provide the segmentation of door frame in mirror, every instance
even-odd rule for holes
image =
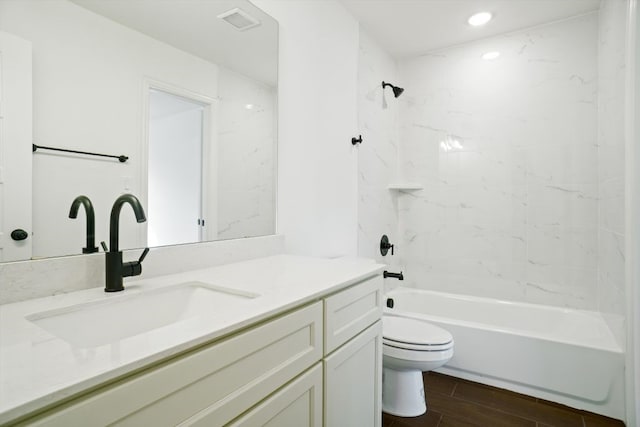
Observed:
[[[207,195],[202,206],[202,215],[206,222],[200,241],[217,240],[217,213],[215,208],[217,201],[217,158],[217,124],[215,119],[217,115],[219,99],[205,95],[165,82],[145,77],[142,86],[142,140],[140,156],[141,160],[139,181],[141,184],[140,197],[142,204],[148,208],[148,196],[149,146],[150,94],[151,90],[157,90],[203,104],[203,129],[202,136],[203,147],[202,160],[207,166],[202,169],[202,193]],[[141,227],[139,238],[141,242],[148,242],[147,227]]]

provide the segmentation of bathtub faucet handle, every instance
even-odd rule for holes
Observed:
[[[380,242],[380,251],[382,256],[386,256],[390,248],[391,252],[392,257],[394,254],[394,245],[390,243],[388,237],[385,235],[383,235]]]

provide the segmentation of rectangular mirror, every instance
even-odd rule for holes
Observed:
[[[95,212],[95,242],[108,241],[110,208],[117,197],[128,192],[139,198],[146,212],[147,222],[139,224],[126,206],[120,217],[120,248],[126,249],[275,234],[275,222],[278,23],[246,0],[1,0],[0,5],[0,130],[0,262],[83,253],[86,242],[86,211],[81,207],[76,219],[69,218],[71,203],[80,194],[90,198]],[[42,146],[114,156],[110,157],[50,150]]]

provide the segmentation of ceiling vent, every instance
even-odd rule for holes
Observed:
[[[250,15],[241,9],[235,8],[216,16],[221,19],[222,19],[230,24],[235,28],[240,31],[244,31],[257,26],[260,25],[260,21]]]

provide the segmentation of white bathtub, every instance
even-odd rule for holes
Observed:
[[[386,308],[384,313],[424,319],[451,332],[455,341],[454,355],[451,361],[438,371],[448,374],[557,402],[620,419],[624,419],[624,354],[602,316],[596,312],[569,309],[420,290],[400,287],[385,295],[394,300],[394,309]]]

